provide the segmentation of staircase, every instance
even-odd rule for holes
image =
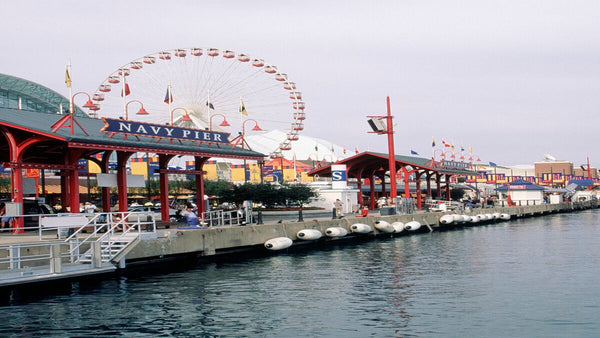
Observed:
[[[99,239],[101,258],[102,263],[117,263],[131,251],[140,240],[138,233],[126,233],[119,235],[113,234],[110,236],[105,236]],[[92,249],[90,248],[76,260],[76,262],[86,264],[92,264]]]

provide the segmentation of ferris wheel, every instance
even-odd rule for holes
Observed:
[[[305,105],[295,83],[275,66],[250,55],[222,49],[194,47],[161,51],[138,58],[120,67],[108,76],[98,87],[92,98],[96,105],[89,114],[93,117],[122,118],[132,120],[227,132],[233,137],[263,130],[279,129],[287,131],[286,138],[269,155],[273,157],[281,156],[283,150],[291,150],[291,143],[299,139],[299,132],[304,129]]]

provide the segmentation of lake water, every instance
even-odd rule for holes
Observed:
[[[321,336],[336,337],[486,336],[491,337],[596,337],[600,335],[600,211],[592,211],[524,219],[451,231],[384,239],[215,263],[169,269],[159,273],[119,276],[95,282],[74,283],[35,294],[14,294],[0,306],[4,321],[0,328],[0,335],[37,336],[133,335],[144,336],[246,336],[291,337]]]

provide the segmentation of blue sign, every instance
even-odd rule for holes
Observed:
[[[135,121],[129,121],[117,119],[102,118],[105,125],[100,131],[107,133],[116,133],[130,135],[153,137],[167,138],[214,143],[229,143],[228,138],[230,134],[228,133],[173,126],[147,123]]]
[[[342,171],[332,171],[332,181],[337,182],[341,182],[346,181],[346,171],[344,170],[340,170]]]

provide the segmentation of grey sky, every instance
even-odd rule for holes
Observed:
[[[0,23],[4,36],[0,57],[0,72],[33,80],[66,95],[64,71],[67,60],[71,58],[74,89],[93,92],[106,76],[133,59],[153,52],[181,47],[210,46],[244,52],[263,58],[288,74],[302,92],[307,106],[307,117],[304,134],[327,139],[351,149],[386,151],[386,138],[367,133],[366,115],[385,113],[385,96],[390,95],[396,124],[396,150],[405,154],[413,149],[426,156],[431,156],[431,138],[470,146],[483,160],[506,164],[531,163],[547,153],[580,164],[588,154],[593,163],[600,164],[600,156],[593,145],[597,138],[600,83],[600,1],[422,1],[379,1],[372,5],[362,1],[58,1],[3,0],[0,9]]]

